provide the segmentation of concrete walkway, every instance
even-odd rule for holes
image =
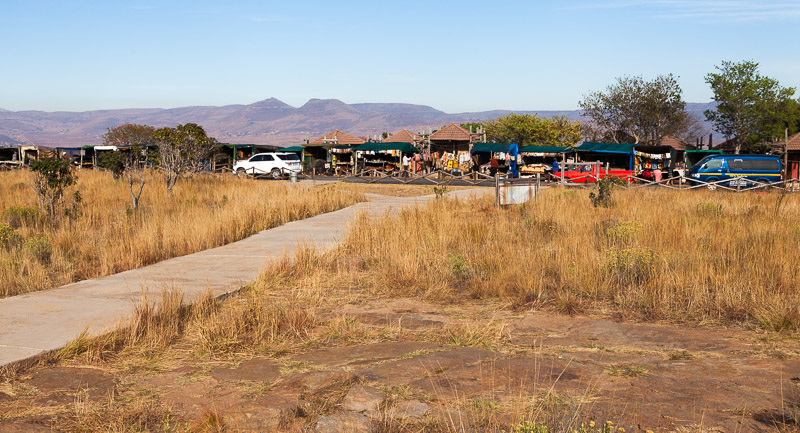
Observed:
[[[61,348],[86,329],[91,336],[111,331],[131,315],[145,289],[156,296],[162,289],[173,288],[183,290],[185,302],[191,302],[207,290],[217,296],[236,290],[257,278],[268,260],[277,258],[301,244],[310,244],[321,250],[332,249],[343,236],[349,224],[358,213],[364,212],[371,216],[378,216],[404,207],[427,202],[432,196],[404,198],[367,195],[371,201],[357,204],[344,209],[293,222],[261,232],[238,242],[101,278],[78,282],[55,289],[0,299],[0,367]],[[460,197],[489,193],[488,189],[452,191],[449,195]]]

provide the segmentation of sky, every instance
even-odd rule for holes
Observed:
[[[117,0],[95,1],[57,0],[0,0],[0,108],[9,110],[80,111],[121,108],[167,108],[197,105],[247,104],[273,97],[297,107],[311,98],[337,98],[347,103],[392,102],[429,105],[449,113],[491,110],[573,110],[586,93],[605,89],[617,77],[642,75],[646,80],[669,72],[678,77],[687,102],[709,102],[713,94],[703,78],[723,61],[758,61],[761,73],[776,79],[784,86],[800,87],[800,56],[797,52],[800,0],[768,1],[742,0],[688,0],[436,1],[223,1]]]

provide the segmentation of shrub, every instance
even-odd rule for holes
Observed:
[[[0,223],[0,246],[8,248],[8,247],[12,246],[18,242],[19,236],[14,229],[10,226],[4,223]]]
[[[642,232],[642,227],[641,223],[634,221],[623,221],[619,222],[615,220],[607,220],[602,222],[603,231],[608,242],[613,245],[629,245],[637,240]]]
[[[32,207],[12,206],[3,211],[2,216],[6,223],[13,228],[26,227],[36,227],[40,225],[43,220],[43,216],[40,210]]]
[[[641,247],[643,248],[628,248],[616,251],[610,251],[606,254],[608,258],[607,269],[608,276],[616,283],[622,286],[640,286],[650,281],[655,274],[655,253],[649,248]]]
[[[76,183],[76,178],[69,161],[57,159],[43,159],[36,161],[31,161],[30,167],[34,174],[34,189],[38,196],[42,209],[47,212],[50,218],[54,221],[57,215],[56,208],[60,206],[63,198],[64,190]]]
[[[30,255],[42,263],[49,263],[52,253],[52,247],[47,238],[43,235],[38,235],[36,237],[26,240],[22,248]]]
[[[593,192],[588,195],[594,207],[608,207],[612,205],[612,191],[614,186],[622,183],[621,179],[615,176],[608,176],[597,181],[597,195]]]

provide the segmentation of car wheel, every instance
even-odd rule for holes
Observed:
[[[281,170],[277,168],[273,168],[271,171],[271,175],[273,179],[280,179],[282,176]]]
[[[706,180],[707,183],[708,181],[707,187],[709,190],[713,190],[712,191],[717,189],[717,184],[711,184],[712,182],[716,182],[719,180],[715,178],[711,178]]]
[[[242,178],[246,177],[246,172],[244,168],[238,168],[236,171],[236,175],[240,178]]]

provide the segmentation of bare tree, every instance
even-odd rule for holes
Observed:
[[[146,181],[144,172],[147,159],[147,148],[154,144],[154,128],[148,125],[130,124],[124,124],[108,130],[102,139],[105,145],[117,146],[119,152],[123,175],[128,184],[131,197],[133,210],[138,209],[139,203]]]
[[[162,128],[154,132],[155,141],[158,146],[159,160],[159,168],[163,173],[167,191],[171,196],[174,185],[181,176],[191,176],[204,168],[205,162],[210,158],[217,143],[216,139],[208,137],[202,126],[192,123],[188,123],[174,128]]]
[[[631,136],[635,143],[660,144],[661,138],[667,135],[675,135],[685,121],[686,116],[685,103],[681,98],[682,91],[675,77],[671,75],[658,76],[651,81],[646,81],[641,77],[626,77],[618,78],[616,83],[607,87],[606,92],[591,92],[579,103],[584,115],[590,117],[596,126],[602,130],[613,142],[621,142],[622,137]]]

